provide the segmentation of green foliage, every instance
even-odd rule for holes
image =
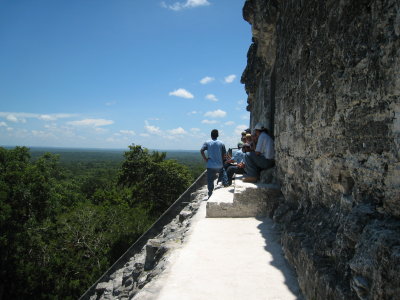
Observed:
[[[30,282],[32,278],[40,280],[40,277],[35,277],[35,272],[31,273],[31,269],[36,270],[31,264],[36,262],[32,256],[34,249],[38,246],[33,238],[35,236],[36,228],[40,227],[45,220],[54,217],[54,213],[57,209],[57,202],[54,196],[54,182],[58,175],[57,164],[57,157],[50,154],[46,154],[34,163],[29,163],[29,150],[24,147],[17,147],[12,150],[6,150],[0,147],[0,184],[1,192],[0,205],[3,209],[0,212],[1,228],[1,235],[0,260],[1,270],[0,277],[3,282],[7,283],[12,279],[18,282]],[[14,284],[6,285],[4,285],[10,288],[9,294],[13,295],[19,289]]]
[[[25,147],[17,147],[13,149],[0,149],[0,299],[76,299],[165,211],[192,182],[193,176],[187,167],[174,160],[166,160],[166,153],[148,150],[139,146],[132,145],[123,157],[117,153],[86,152],[75,157],[68,151],[57,156],[49,153],[34,154],[31,158],[29,149]]]
[[[139,146],[131,145],[129,151],[125,153],[125,160],[122,166],[118,182],[123,186],[131,187],[132,191],[131,199],[133,203],[141,203],[154,215],[159,215],[169,207],[177,198],[189,186],[193,179],[187,167],[179,164],[175,161],[171,160],[165,160],[166,153],[153,152],[151,153],[146,149]]]

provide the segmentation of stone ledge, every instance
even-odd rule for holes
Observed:
[[[255,183],[244,183],[242,180],[243,176],[235,176],[234,188],[216,190],[207,202],[207,208],[206,217],[212,218],[247,217],[263,217],[269,215],[276,205],[281,196],[280,186],[275,184]]]

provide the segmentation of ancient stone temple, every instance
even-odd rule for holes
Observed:
[[[274,220],[283,226],[282,244],[287,257],[296,270],[302,291],[308,299],[400,299],[400,167],[399,158],[400,134],[400,4],[398,0],[333,1],[301,0],[247,0],[243,11],[244,17],[252,26],[253,42],[248,52],[248,65],[242,77],[248,96],[248,109],[251,113],[251,125],[261,122],[274,132],[277,157],[275,176],[281,185],[284,198],[270,212]]]
[[[400,0],[246,0],[242,15],[251,24],[253,40],[248,52],[248,64],[241,77],[248,96],[248,109],[251,113],[251,127],[260,122],[273,132],[275,141],[276,165],[272,172],[263,170],[260,183],[244,183],[237,176],[232,187],[215,190],[211,198],[206,199],[205,172],[124,255],[83,295],[81,299],[292,299],[329,300],[400,299]],[[180,255],[170,255],[176,250]]]

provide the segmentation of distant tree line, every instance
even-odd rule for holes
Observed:
[[[109,161],[98,161],[67,163],[60,164],[58,155],[46,153],[31,160],[29,148],[19,147],[12,149],[0,148],[0,299],[76,299],[163,213],[194,180],[193,174],[199,174],[203,168],[200,164],[190,169],[174,160],[166,160],[166,153],[148,150],[137,145],[131,145],[121,162]]]

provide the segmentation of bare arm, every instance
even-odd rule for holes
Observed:
[[[200,151],[200,152],[202,156],[204,161],[207,162],[208,160],[208,158],[206,157],[204,152],[206,151],[203,149],[201,150]]]

